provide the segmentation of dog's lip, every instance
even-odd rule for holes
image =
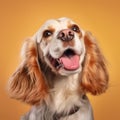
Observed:
[[[58,70],[62,67],[63,67],[62,63],[61,63],[59,58],[53,58],[48,52],[47,57],[52,66],[57,70]]]
[[[77,52],[73,49],[68,49],[70,48],[66,49],[67,50],[63,51],[62,55],[58,58],[56,58],[52,57],[52,54],[51,56],[49,52],[47,55],[47,57],[50,63],[56,70],[63,69],[67,70],[68,71],[73,71],[79,68],[79,63],[80,55],[76,53]],[[69,63],[65,63],[65,61],[67,62]]]

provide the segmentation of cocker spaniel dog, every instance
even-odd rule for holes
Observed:
[[[60,18],[58,19],[52,19],[47,21],[35,34],[35,35],[27,39],[24,44],[22,48],[22,59],[21,63],[15,72],[10,78],[9,83],[9,91],[11,97],[32,105],[32,109],[26,114],[22,116],[21,120],[94,120],[92,109],[86,93],[90,93],[93,95],[98,95],[105,92],[108,87],[108,73],[106,67],[105,60],[99,48],[96,40],[90,32],[85,31],[77,24],[68,18]]]

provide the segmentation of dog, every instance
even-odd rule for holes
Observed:
[[[99,95],[103,93],[107,90],[108,86],[109,77],[108,72],[106,65],[106,60],[101,52],[96,39],[90,32],[84,30],[76,23],[69,18],[52,19],[45,22],[45,24],[41,26],[39,30],[31,37],[26,39],[23,45],[21,54],[22,58],[21,63],[16,70],[9,80],[9,85],[8,90],[10,94],[10,97],[17,99],[28,104],[33,105],[30,111],[21,117],[21,120],[94,120],[92,107],[86,94],[90,93],[93,95]]]

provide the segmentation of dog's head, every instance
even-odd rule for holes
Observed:
[[[44,62],[52,69],[52,71],[58,74],[67,76],[74,73],[79,72],[82,70],[82,63],[84,59],[85,54],[84,37],[84,33],[80,27],[75,23],[71,20],[67,18],[61,18],[57,20],[50,20],[45,23],[40,29],[34,37],[33,39],[35,39],[37,44],[38,48],[39,55]]]
[[[107,72],[104,58],[100,50],[94,37],[88,32],[86,32],[77,24],[70,19],[66,18],[59,18],[61,19],[53,20],[48,20],[38,31],[35,35],[27,40],[26,41],[23,46],[22,51],[22,62],[21,64],[16,71],[12,76],[10,79],[9,85],[9,90],[11,94],[11,96],[17,99],[20,99],[28,103],[35,104],[40,102],[40,100],[45,99],[49,92],[49,87],[45,76],[45,72],[49,70],[49,74],[55,73],[53,74],[63,76],[68,76],[76,73],[81,75],[80,76],[80,87],[86,92],[90,92],[94,95],[102,93],[107,89],[108,83],[108,74]]]

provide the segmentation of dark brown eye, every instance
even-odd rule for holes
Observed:
[[[47,38],[48,37],[52,35],[53,34],[52,31],[48,30],[45,30],[43,33],[43,37]]]
[[[80,32],[80,30],[78,26],[76,25],[74,25],[70,28],[75,32]]]

